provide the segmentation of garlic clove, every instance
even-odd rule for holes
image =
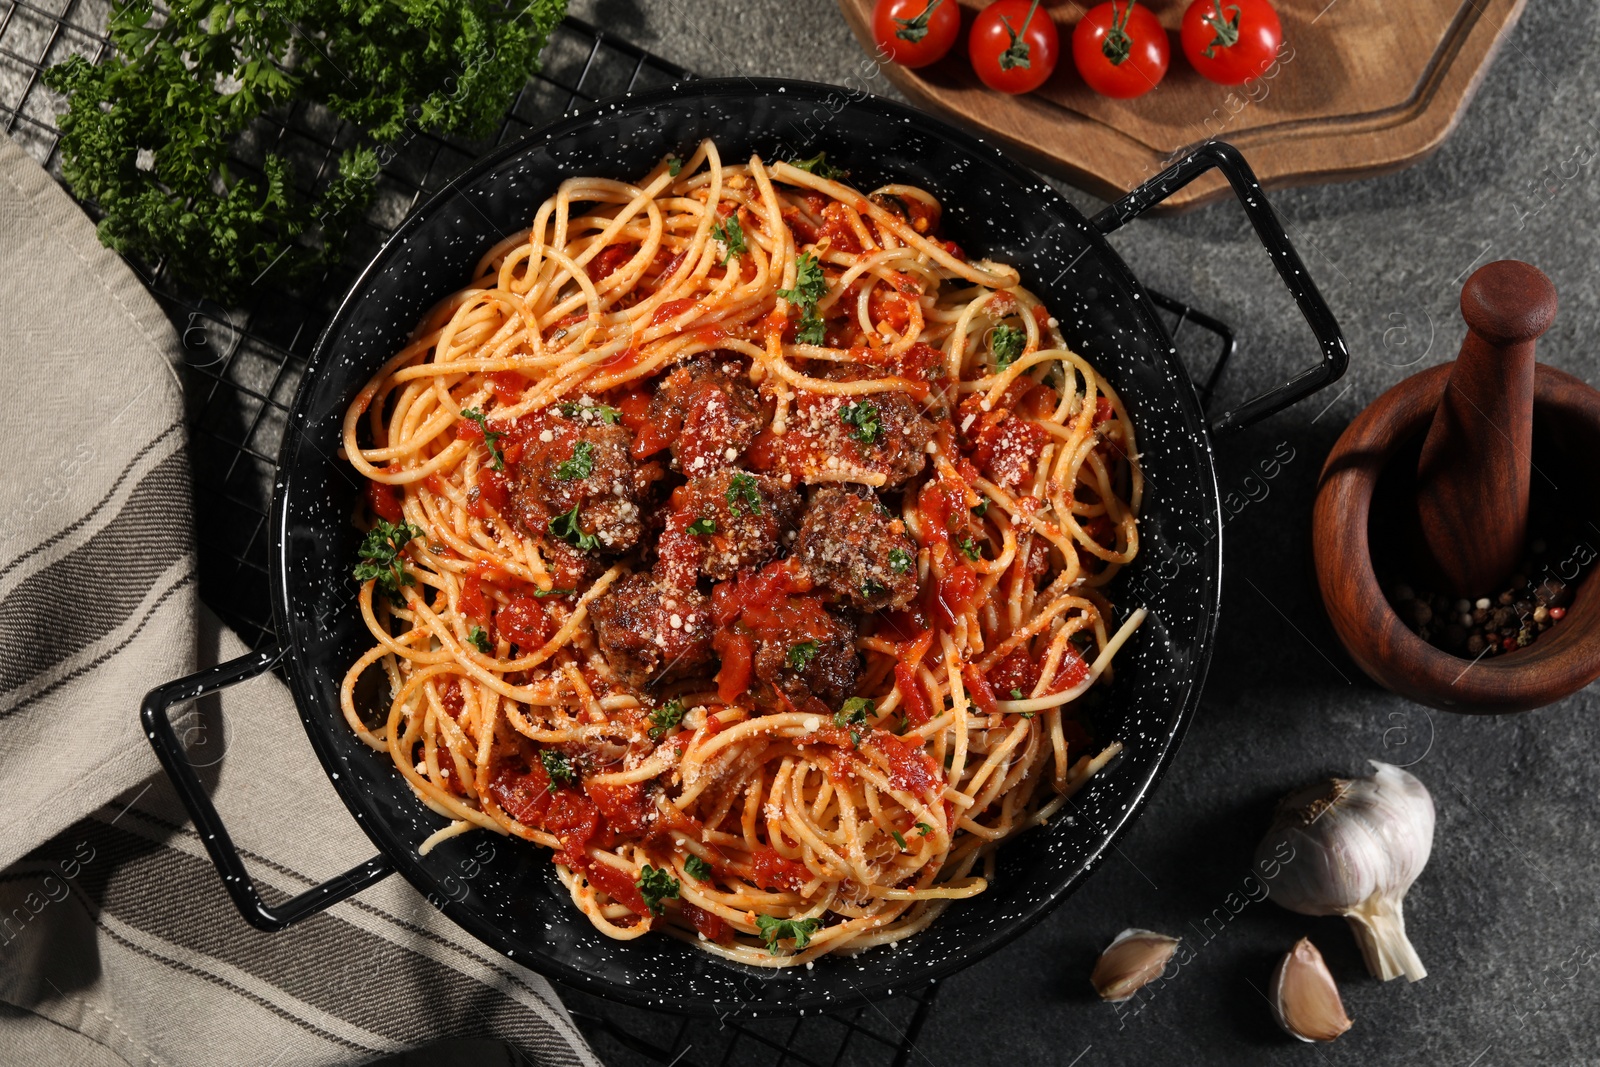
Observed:
[[[1319,950],[1306,938],[1301,938],[1278,964],[1271,982],[1271,1004],[1277,1023],[1289,1034],[1305,1042],[1330,1042],[1351,1028],[1353,1022],[1346,1014],[1335,982]]]
[[[1113,1003],[1125,1001],[1164,972],[1179,943],[1178,939],[1152,931],[1131,928],[1121,932],[1100,956],[1091,975],[1091,982],[1102,999]]]

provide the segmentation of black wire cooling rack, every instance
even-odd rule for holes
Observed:
[[[418,133],[383,170],[367,221],[350,237],[344,262],[302,291],[313,296],[266,298],[259,291],[248,310],[222,307],[176,287],[160,264],[131,262],[180,332],[194,487],[201,598],[255,647],[272,641],[266,531],[276,458],[292,400],[313,345],[358,268],[412,208],[484,152],[605,97],[693,78],[693,73],[573,17],[557,27],[542,58],[542,70],[529,79],[492,137],[473,143]],[[646,1063],[686,1067],[811,1067],[903,1065],[922,1059],[914,1040],[933,1003],[936,985],[919,990],[791,1020],[699,1019],[622,1006],[573,990],[561,990],[573,1016],[603,1061],[615,1067]],[[56,117],[64,101],[40,81],[43,70],[75,53],[97,62],[106,50],[107,0],[0,0],[0,127],[59,178]],[[258,144],[289,154],[307,185],[314,185],[355,135],[349,128],[297,110],[250,132]],[[1151,293],[1183,355],[1208,366],[1201,392],[1207,398],[1235,346],[1228,326],[1160,293]]]

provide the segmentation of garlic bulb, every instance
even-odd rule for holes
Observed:
[[[1290,1035],[1307,1042],[1330,1042],[1353,1026],[1344,1010],[1337,986],[1320,953],[1308,938],[1301,938],[1278,964],[1271,981],[1273,1013],[1280,1026]]]
[[[1178,939],[1148,930],[1128,929],[1121,932],[1100,956],[1091,975],[1091,982],[1102,999],[1114,1003],[1129,999],[1148,983],[1161,975],[1179,944]]]
[[[1430,794],[1417,778],[1400,768],[1372,760],[1376,772],[1368,778],[1330,780],[1292,793],[1281,801],[1273,824],[1257,851],[1258,863],[1280,867],[1268,890],[1272,899],[1290,910],[1309,915],[1343,915],[1351,925],[1370,973],[1386,981],[1403,974],[1412,982],[1426,977],[1426,970],[1406,936],[1401,901],[1430,857],[1436,813]]]

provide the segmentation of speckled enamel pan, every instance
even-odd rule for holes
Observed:
[[[280,929],[398,871],[451,919],[505,956],[573,986],[635,1004],[703,1013],[791,1014],[878,996],[948,974],[1018,937],[1079,886],[1130,824],[1167,768],[1200,698],[1218,620],[1222,529],[1211,436],[1270,415],[1338,378],[1347,361],[1339,329],[1239,155],[1228,145],[1212,142],[1091,220],[997,149],[909,107],[824,85],[732,78],[688,83],[604,102],[480,160],[407,218],[356,281],[311,355],[283,444],[271,519],[274,614],[282,644],[159,688],[144,701],[144,724],[244,918],[262,929]],[[555,877],[546,849],[481,833],[447,840],[423,858],[415,849],[444,820],[423,807],[384,755],[370,751],[350,732],[338,709],[337,689],[345,669],[369,645],[349,575],[359,538],[349,519],[361,485],[337,454],[342,413],[360,386],[405,340],[428,307],[463,284],[483,250],[524,226],[562,179],[577,176],[638,177],[668,153],[685,154],[703,137],[715,137],[724,160],[827,154],[863,189],[900,181],[930,189],[946,207],[944,228],[968,253],[1010,262],[1057,316],[1071,345],[1111,381],[1127,404],[1147,470],[1140,557],[1111,591],[1120,607],[1147,606],[1150,617],[1118,658],[1115,681],[1096,715],[1098,732],[1125,744],[1121,757],[1086,786],[1062,815],[1002,846],[989,891],[953,905],[927,930],[898,944],[788,970],[730,965],[666,934],[621,943],[602,937],[579,912]],[[1149,298],[1104,236],[1212,167],[1225,173],[1323,348],[1319,363],[1208,425],[1201,403]],[[168,707],[259,673],[281,660],[312,745],[341,797],[381,854],[337,879],[275,908],[263,903],[171,729]]]

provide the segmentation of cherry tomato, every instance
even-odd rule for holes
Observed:
[[[1072,42],[1074,61],[1080,74],[1092,90],[1105,96],[1122,99],[1137,97],[1154,88],[1163,78],[1168,68],[1170,55],[1166,34],[1155,15],[1134,0],[1111,0],[1089,10],[1075,29]]]
[[[1275,60],[1283,39],[1280,20],[1269,0],[1193,0],[1184,15],[1181,30],[1182,47],[1191,65],[1204,77],[1219,84],[1236,85],[1261,75]]]
[[[1059,57],[1059,42],[1055,26],[1046,12],[1038,11],[1038,0],[997,0],[978,14],[969,36],[969,56],[975,72],[990,89],[1009,94],[1020,94],[1032,91],[1044,83],[1054,71]]]
[[[889,60],[909,68],[923,67],[943,58],[954,44],[960,28],[960,15],[956,0],[877,0],[873,13],[873,35],[878,48]]]

